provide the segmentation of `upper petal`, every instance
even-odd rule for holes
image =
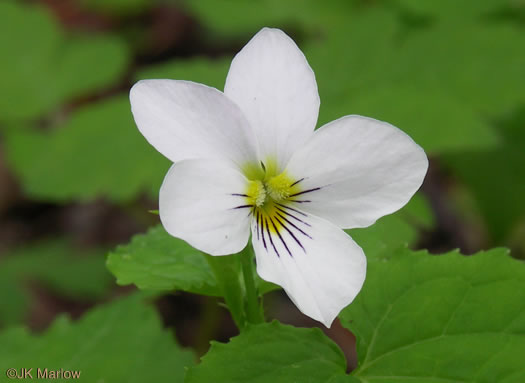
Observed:
[[[159,211],[161,222],[168,233],[184,240],[197,249],[212,255],[225,255],[237,253],[245,247],[248,241],[250,229],[250,209],[242,206],[246,204],[245,199],[235,194],[244,194],[247,181],[243,175],[228,162],[223,160],[210,160],[196,159],[180,161],[172,165],[165,178],[160,190],[159,201]]]
[[[173,162],[194,158],[223,158],[232,160],[240,166],[249,163],[258,163],[256,137],[239,108],[221,92],[214,88],[188,81],[168,80],[142,80],[135,84],[130,92],[130,98],[132,110],[136,124],[143,135],[156,149]]]
[[[308,191],[296,197],[297,200],[308,201],[301,203],[301,208],[308,212],[326,218],[343,228],[365,227],[374,223],[378,218],[396,211],[406,204],[422,183],[428,167],[428,160],[422,148],[403,132],[390,124],[361,116],[346,116],[330,123],[317,130],[310,141],[293,155],[286,170],[297,179],[302,179],[300,184],[303,191]]]
[[[274,157],[282,171],[292,153],[306,141],[314,130],[317,120],[320,101],[314,74],[305,57],[293,40],[280,30],[264,28],[252,38],[249,42],[233,59],[225,84],[225,94],[239,106],[256,132],[263,157]]]
[[[343,231],[324,219],[307,214],[299,210],[284,206],[272,216],[267,217],[256,214],[256,218],[252,224],[252,240],[256,257],[258,274],[264,279],[282,286],[288,295],[301,312],[329,327],[341,310],[353,301],[364,283],[366,272],[366,259],[361,248]]]

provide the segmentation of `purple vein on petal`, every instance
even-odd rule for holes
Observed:
[[[283,208],[291,210],[297,213],[306,217],[308,215],[296,209],[283,204],[277,203],[275,204],[282,207],[283,207]]]
[[[280,240],[291,257],[293,257],[293,256],[289,249],[287,245],[276,226],[272,218],[269,218],[270,222],[271,220],[272,225]]]
[[[261,234],[264,247],[266,250],[267,252],[268,250],[265,238],[264,231],[264,220],[261,213],[261,224],[260,226],[261,230]]]
[[[298,184],[304,180],[306,178],[302,178],[298,180],[291,184],[290,187],[292,187]]]
[[[285,211],[277,207],[276,206],[276,210],[277,210],[286,215],[307,226],[311,227],[312,226],[308,223],[297,217],[292,214]]]
[[[298,227],[292,222],[287,219],[286,217],[279,213],[276,214],[285,221],[291,226],[304,235],[311,239],[314,239],[304,231]],[[309,224],[307,225],[311,227]]]
[[[280,255],[273,241],[270,231],[268,221],[267,223],[266,218],[264,218],[264,220],[266,223],[266,230],[271,244],[277,256],[280,258]]]
[[[257,236],[257,240],[260,240],[259,229],[259,224],[260,226],[259,219],[259,214],[260,214],[258,210],[256,212],[256,228]]]
[[[303,250],[306,254],[306,251],[303,245],[302,244],[292,232],[287,226],[276,217],[274,217],[277,222],[284,228],[295,241]],[[304,232],[302,233],[306,235]]]
[[[232,210],[235,209],[250,208],[254,206],[255,205],[251,205],[250,204],[246,205],[242,205],[235,207],[231,208]]]
[[[318,187],[314,188],[306,190],[290,195],[289,197],[293,197],[308,193],[316,191],[321,190],[321,187]],[[295,201],[298,202],[300,201]],[[304,200],[303,202],[305,202]]]

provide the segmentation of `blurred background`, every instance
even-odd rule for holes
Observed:
[[[321,100],[319,125],[348,114],[360,114],[390,122],[409,134],[425,149],[432,162],[422,190],[399,212],[384,218],[370,228],[349,232],[371,257],[397,245],[438,253],[457,248],[466,254],[497,246],[510,247],[514,257],[525,258],[525,0],[335,0],[331,1],[303,0],[224,0],[0,0],[0,328],[22,324],[39,333],[60,313],[66,312],[76,318],[90,308],[133,290],[134,286],[118,286],[105,265],[106,253],[159,223],[157,216],[148,211],[157,208],[158,189],[170,163],[145,142],[133,123],[128,98],[129,89],[138,79],[163,78],[192,80],[222,89],[232,56],[263,26],[280,27],[298,43],[316,74]],[[210,338],[226,339],[237,332],[226,311],[218,306],[216,299],[180,293],[159,296],[156,304],[166,326],[174,326],[180,343],[205,353]],[[279,292],[272,292],[266,300],[268,316],[298,325],[313,325]],[[337,325],[329,333],[351,355],[352,336]]]

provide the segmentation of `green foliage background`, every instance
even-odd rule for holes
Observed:
[[[521,0],[336,0],[323,2],[315,0],[226,0],[69,0],[61,2],[6,0],[0,1],[0,276],[1,377],[9,367],[42,366],[83,370],[84,380],[130,381],[247,382],[524,382],[525,320],[523,288],[525,273],[525,165],[525,2]],[[170,163],[149,146],[134,126],[127,96],[131,84],[143,78],[171,78],[198,81],[222,90],[232,56],[263,26],[280,27],[295,39],[315,71],[322,104],[318,126],[346,114],[361,114],[390,122],[412,136],[428,153],[432,163],[424,187],[405,208],[368,228],[348,232],[366,251],[369,262],[367,281],[357,300],[340,314],[340,325],[356,335],[358,359],[348,364],[340,348],[319,330],[301,329],[275,322],[250,327],[240,334],[218,330],[226,313],[215,308],[220,298],[242,310],[242,282],[234,279],[241,267],[237,256],[217,262],[166,234],[150,209],[156,209],[157,192]],[[158,314],[159,296],[181,291],[209,296],[203,303],[190,296],[200,313],[191,331],[202,334],[182,343],[202,355],[207,351],[209,338],[237,336],[229,343],[214,343],[199,365],[194,355],[177,344],[182,336],[162,329]],[[266,296],[268,311],[286,323],[272,307],[280,294],[275,292]],[[279,288],[257,279],[260,296]],[[168,327],[185,312],[162,315]],[[132,285],[153,294],[131,292],[116,285]],[[64,312],[82,317],[76,322],[59,315]],[[50,313],[45,317],[37,303],[43,300]],[[217,270],[233,277],[226,282],[217,276]],[[447,254],[436,257],[412,248]],[[461,256],[496,247],[502,247],[468,257]]]

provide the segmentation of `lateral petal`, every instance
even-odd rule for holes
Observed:
[[[307,144],[295,153],[288,164],[287,172],[301,181],[299,185],[304,192],[293,198],[300,202],[301,209],[327,219],[343,228],[367,227],[383,216],[394,212],[406,204],[421,185],[428,167],[428,160],[422,148],[403,132],[390,124],[369,118],[358,116],[346,116],[330,123],[317,130]]]
[[[244,192],[247,181],[244,176],[227,161],[223,160],[210,160],[196,159],[176,162],[169,170],[160,189],[159,202],[159,211],[161,222],[168,233],[187,242],[194,247],[206,253],[213,255],[227,255],[237,253],[245,247],[248,241],[250,230],[250,207],[246,206],[246,201],[244,197],[238,195]]]

